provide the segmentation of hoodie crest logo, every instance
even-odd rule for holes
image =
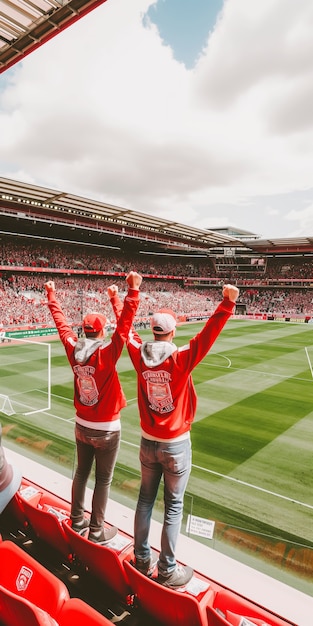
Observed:
[[[97,387],[96,382],[93,376],[95,369],[94,367],[77,365],[78,366],[74,366],[73,370],[77,377],[77,388],[80,398],[80,402],[86,406],[92,406],[98,402],[99,394]]]
[[[174,408],[170,385],[171,377],[169,372],[161,370],[162,371],[147,371],[143,372],[143,376],[147,383],[147,394],[151,409],[156,412],[161,414],[171,412]]]

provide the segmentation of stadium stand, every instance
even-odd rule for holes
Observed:
[[[72,244],[53,245],[50,241],[44,246],[33,240],[25,242],[3,236],[0,254],[0,303],[2,310],[1,325],[5,327],[27,324],[49,324],[49,314],[42,305],[43,283],[53,275],[62,305],[67,315],[74,315],[73,324],[79,324],[84,310],[94,310],[105,305],[107,285],[114,281],[123,289],[123,277],[133,266],[144,275],[143,294],[137,318],[141,320],[147,318],[155,306],[164,307],[174,304],[179,316],[204,316],[210,314],[219,300],[221,283],[234,280],[240,287],[239,303],[247,314],[302,315],[310,317],[312,313],[313,288],[312,263],[305,257],[286,261],[270,258],[261,278],[249,279],[240,272],[230,275],[217,274],[214,268],[214,258],[208,258],[206,262],[186,258],[185,262],[166,259],[165,263],[151,256],[142,260],[136,253],[118,256],[105,250],[95,251]],[[199,277],[198,285],[189,279]]]

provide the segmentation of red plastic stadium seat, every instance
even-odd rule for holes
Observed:
[[[0,568],[0,584],[8,590],[16,595],[29,601],[56,619],[65,601],[69,600],[69,593],[65,584],[19,547],[10,541],[6,540],[0,543],[0,562],[2,565]],[[20,622],[20,626],[25,623],[28,622]]]
[[[79,598],[72,598],[64,604],[58,617],[58,625],[61,626],[103,626],[112,626],[112,622]]]
[[[107,546],[101,546],[90,541],[85,537],[72,530],[70,520],[63,520],[62,525],[69,544],[73,553],[86,568],[94,575],[106,584],[118,594],[124,597],[128,595],[130,591],[126,574],[123,565],[124,559],[133,554],[133,542],[132,537],[123,533],[119,532]]]
[[[0,585],[0,609],[1,623],[5,626],[58,626],[58,623],[46,612],[22,596],[12,592]]]
[[[28,485],[21,489],[18,495],[21,501],[25,517],[32,528],[36,536],[50,545],[67,558],[71,558],[71,550],[64,532],[62,524],[62,519],[69,518],[70,512],[70,505],[69,503],[38,488],[34,485]]]
[[[207,613],[209,626],[241,626],[244,617],[254,626],[286,626],[289,622],[282,619],[255,605],[250,601],[243,598],[230,591],[218,591],[215,597],[213,605],[207,605]]]
[[[210,626],[207,619],[206,607],[210,603],[212,604],[213,598],[215,591],[210,582],[200,575],[196,574],[187,586],[185,591],[180,591],[167,588],[161,585],[154,580],[140,573],[129,561],[125,560],[124,565],[130,586],[140,607],[146,612],[158,620],[165,626]]]

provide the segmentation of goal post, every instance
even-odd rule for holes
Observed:
[[[305,351],[306,355],[309,365],[312,378],[313,378],[313,371],[312,362],[310,357],[309,348],[307,347],[305,347]]]
[[[51,344],[28,339],[14,338],[10,344],[2,344],[0,350],[0,411],[7,415],[19,414],[28,415],[45,411],[51,409]]]
[[[8,396],[4,394],[0,394],[0,413],[2,413],[8,416],[15,414],[15,411],[12,406],[11,400],[10,400],[9,396]]]

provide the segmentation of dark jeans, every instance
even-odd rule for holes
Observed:
[[[90,429],[76,424],[75,431],[77,454],[77,466],[72,485],[72,494],[71,517],[73,524],[80,522],[83,518],[85,509],[84,507],[85,493],[89,476],[92,468],[93,462],[95,459],[95,483],[92,501],[92,509],[90,521],[90,530],[93,532],[100,530],[103,526],[106,508],[116,460],[118,454],[120,442],[120,431],[105,431]]]

